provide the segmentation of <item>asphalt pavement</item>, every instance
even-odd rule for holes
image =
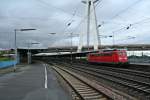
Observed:
[[[51,68],[49,68],[45,67],[45,64],[40,63],[36,63],[31,65],[26,66],[21,70],[14,73],[10,73],[2,76],[0,78],[0,100],[71,100],[71,96],[63,89],[56,77]]]

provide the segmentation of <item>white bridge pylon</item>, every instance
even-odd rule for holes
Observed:
[[[92,35],[93,39],[94,50],[98,50],[98,46],[100,45],[100,40],[98,36],[99,36],[99,33],[97,25],[97,21],[95,9],[95,5],[94,4],[98,1],[100,0],[85,0],[87,1],[82,1],[85,5],[86,3],[86,18],[85,16],[86,21],[85,24],[86,28],[85,28],[86,30],[82,33],[80,33],[80,37],[78,49],[78,52],[81,52],[83,47],[83,37],[86,36],[87,36],[87,43],[86,41],[87,45],[89,51],[90,39],[90,34]],[[93,25],[93,29],[91,33],[90,31],[91,25]],[[94,23],[91,23],[91,19],[92,17],[92,22]]]

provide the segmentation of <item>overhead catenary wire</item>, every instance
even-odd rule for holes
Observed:
[[[136,1],[124,9],[122,10],[111,18],[111,20],[112,20],[120,15],[124,13],[130,9],[134,7],[132,6],[134,6],[140,3],[142,0],[138,0]],[[110,23],[111,21],[108,22],[102,21],[102,24],[98,24],[100,25],[100,28],[103,24],[103,26]],[[126,26],[120,29],[116,29],[119,30],[126,28]],[[127,25],[127,27],[128,27],[128,26]],[[115,31],[116,31],[116,30],[115,29]]]
[[[146,18],[146,19],[143,19],[139,21],[132,23],[128,23],[130,24],[126,25],[123,27],[116,30],[113,30],[112,32],[108,32],[110,33],[119,31],[123,29],[129,29],[131,26],[141,24],[142,23],[147,23],[147,21],[148,20],[150,20],[150,18]],[[111,18],[111,20],[115,18],[124,13],[135,6],[136,5],[140,3],[140,2],[144,0],[138,0],[136,1],[130,5],[126,8],[121,11]],[[112,21],[107,22],[103,21],[101,25],[100,23],[100,26],[107,24],[108,24]],[[146,21],[146,22],[145,22],[145,21]]]
[[[72,15],[72,18],[70,19],[74,19],[73,18],[76,14],[77,10],[72,14],[71,14],[63,9],[59,8],[49,4],[49,3],[46,2],[42,0],[38,0],[38,2],[43,4],[48,7],[50,7],[51,5],[51,7],[59,10],[65,13]],[[66,27],[63,29],[63,33],[70,25],[71,27],[72,22],[74,22],[74,20],[69,21],[71,22],[66,23]],[[77,28],[73,29],[76,30],[77,30],[87,17],[86,15],[84,18],[83,16],[83,18],[78,25]],[[99,0],[96,4],[95,8],[97,5],[99,5],[99,3],[103,0]],[[93,11],[92,9],[91,12]]]
[[[124,13],[128,11],[128,10],[132,8],[136,5],[140,3],[142,0],[138,0],[136,1],[124,9],[120,11],[118,11],[120,12],[110,18],[112,20]],[[106,21],[104,21],[103,20],[101,25],[108,24],[112,21],[104,22]]]
[[[64,33],[66,30],[67,29],[71,26],[74,21],[73,19],[77,12],[78,7],[77,7],[72,15],[71,20],[70,18],[70,23],[68,20],[68,23],[64,24],[67,26],[63,29],[62,33]],[[75,32],[71,32],[71,33],[75,33],[83,22],[84,22],[85,19],[87,19],[87,16],[84,16],[83,18],[74,30],[77,30]],[[100,2],[97,2],[95,8],[99,3],[103,0],[98,1]],[[92,9],[91,11],[93,11]]]
[[[74,30],[75,31],[71,33],[75,33],[77,30],[78,32],[78,28],[79,29],[81,24],[87,19],[87,16],[84,16],[81,20],[80,22]],[[104,1],[102,0],[100,0],[96,3],[95,8],[100,4],[100,2]],[[93,9],[90,11],[93,12],[95,10]],[[90,12],[90,14],[91,14],[91,13]]]
[[[150,22],[150,18],[145,18],[147,19],[143,19],[139,21],[132,23],[130,23],[130,24],[126,26],[115,30],[109,33],[117,32],[121,30],[125,29],[129,30],[130,28],[131,27],[135,25],[136,25],[140,24],[144,22],[144,24],[146,20],[149,20]]]
[[[36,0],[36,1],[45,6],[49,8],[50,8],[50,7],[58,10],[67,14],[73,15],[71,13],[66,11],[66,10],[63,9],[52,5],[53,4],[48,3],[43,0]],[[38,20],[39,19],[44,20],[42,19],[46,19],[48,18],[36,17],[17,17],[20,19],[30,19],[34,20],[37,19]],[[14,17],[10,16],[12,17],[3,16],[0,16],[0,18],[10,18],[8,19],[12,18],[10,19],[16,19],[16,18],[16,17]]]
[[[113,31],[106,34],[111,34],[109,33],[113,34],[122,30],[128,30],[135,25],[140,25],[138,24],[149,22],[150,20],[150,18],[147,18],[143,19],[139,21],[132,23],[130,23],[130,24],[126,26]],[[132,36],[127,38],[129,39],[127,40],[137,38],[134,36]],[[114,38],[114,35],[113,36]],[[119,41],[120,41],[120,40],[119,39]]]
[[[137,0],[137,1],[133,3],[126,8],[121,11],[111,18],[113,19],[119,16],[120,14],[124,13],[130,9],[135,5],[139,3],[139,2],[143,0]],[[75,27],[74,31],[77,31],[80,26],[84,21],[87,17],[86,15],[80,22],[76,28]],[[65,24],[66,26],[64,30],[65,31],[70,25],[71,27],[71,24],[75,21],[70,19],[70,21],[67,21],[69,22]],[[122,29],[128,29],[129,27],[130,26],[130,27],[134,25],[132,24],[131,24],[128,26],[126,28],[126,26],[120,29],[114,30],[117,31],[118,31]],[[55,7],[55,8],[60,10],[66,13],[69,13],[60,8]],[[99,3],[103,0],[101,0],[96,4],[95,8],[98,4],[99,6]],[[72,14],[73,18],[75,15],[74,13],[76,13],[76,11]],[[102,24],[107,24],[105,22]],[[43,0],[39,0],[41,1]],[[47,4],[46,3],[46,5],[47,5]]]
[[[37,1],[41,4],[45,5],[46,7],[50,8],[50,7],[58,10],[67,14],[71,14],[70,15],[72,14],[63,9],[55,6],[51,4],[46,2],[43,0],[35,0]]]
[[[77,14],[78,7],[76,7],[73,13],[73,14],[68,12],[63,9],[52,5],[48,3],[43,0],[38,0],[38,2],[44,4],[45,6],[54,8],[58,10],[67,14],[72,15],[70,19],[68,21],[68,17],[66,20],[67,20],[65,23],[65,28],[60,32],[64,33],[67,28],[74,22],[73,18],[78,15]],[[80,17],[79,15],[78,17]],[[77,3],[77,5],[78,5],[78,4]]]
[[[84,16],[83,19],[82,18],[80,22],[74,30],[75,31],[70,32],[73,34],[75,34],[76,30],[77,32],[80,26],[84,21],[85,20],[87,19],[87,16]],[[67,23],[65,28],[64,29],[63,31],[64,33],[66,29],[70,27],[68,26],[72,26],[71,25],[74,21],[75,20],[71,20],[72,21]],[[98,0],[97,4],[96,2],[95,9],[97,7],[102,0]],[[73,19],[73,18],[75,15],[77,10],[76,9],[74,13],[73,14],[73,15],[72,19]],[[92,9],[91,11],[92,13],[94,9]]]
[[[75,21],[74,18],[76,16],[77,12],[77,8],[76,8],[73,13],[71,18],[65,23],[65,27],[62,32],[63,34],[69,26]]]

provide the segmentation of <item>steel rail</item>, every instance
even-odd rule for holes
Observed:
[[[98,66],[92,65],[90,64],[90,67],[94,67],[98,69],[98,68],[105,69],[113,71],[117,72],[115,71],[117,71],[127,74],[135,75],[138,76],[150,78],[150,72],[139,71],[135,70],[131,69],[133,70],[129,69],[125,69],[127,65],[128,66],[127,64],[124,68],[116,68],[112,67],[108,66],[110,67],[106,66],[101,66],[103,65]],[[77,62],[79,63],[76,62],[76,64],[83,65],[83,66],[87,66],[88,68],[89,64],[88,62],[88,64],[86,63],[81,63]],[[133,73],[135,74],[132,74]]]
[[[118,74],[117,76],[112,74],[111,72],[111,74],[107,71],[106,73],[106,71],[100,74],[101,73],[95,70],[91,70],[90,68],[90,70],[86,68],[81,68],[84,70],[78,69],[81,67],[77,66],[73,66],[73,64],[71,68],[77,70],[81,72],[81,71],[88,74],[93,75],[96,77],[98,77],[102,78],[106,80],[106,78],[109,82],[110,81],[114,82],[118,84],[118,83],[122,85],[133,89],[139,92],[139,91],[147,95],[148,95],[150,94],[150,84],[148,83],[147,83],[140,81],[140,82],[136,80],[136,81],[132,79],[133,80],[124,77],[120,77]],[[69,66],[68,68],[70,68]],[[150,96],[146,96],[148,97]],[[121,76],[121,73],[120,74]],[[143,84],[140,84],[141,83]]]
[[[74,66],[77,67],[87,70],[85,69],[89,70],[94,71],[94,72],[103,74],[113,76],[117,78],[121,78],[131,81],[139,83],[146,85],[149,85],[150,87],[150,79],[146,77],[147,78],[143,77],[139,77],[135,75],[137,74],[134,75],[134,73],[132,73],[133,75],[132,76],[128,74],[126,74],[119,72],[112,71],[101,69],[94,68],[81,66],[80,67],[78,66]]]
[[[54,70],[68,83],[78,96],[79,96],[80,100],[112,100],[109,98],[105,96],[107,95],[105,95],[93,87],[83,81],[77,77],[72,74],[72,73],[65,70],[64,69],[57,66],[58,67],[53,67]]]
[[[116,90],[114,90],[114,89],[103,84],[104,85],[100,84],[102,85],[95,83],[97,81],[91,80],[93,82],[89,83],[87,83],[95,86],[93,87],[97,86],[95,87],[100,91],[101,91],[105,94],[110,96],[112,99],[119,100],[139,100],[135,98],[130,96],[131,95],[125,94],[123,92]],[[80,78],[83,76],[78,75],[78,79],[80,76]],[[67,70],[66,67],[65,70]],[[70,71],[69,69],[68,71]],[[92,100],[91,98],[90,100]]]
[[[114,83],[117,84],[124,86],[129,88],[127,89],[131,89],[137,92],[137,94],[138,96],[140,92],[141,93],[143,94],[144,92],[144,95],[147,95],[146,98],[149,98],[150,90],[149,91],[150,88],[145,86],[142,86],[138,84],[134,83],[128,83],[130,82],[122,79],[115,78],[110,76],[104,75],[97,73],[96,74],[93,70],[93,72],[86,70],[82,70],[78,68],[71,68],[76,70],[76,72],[83,72],[88,74],[89,75],[95,76],[96,77],[101,78],[105,80],[113,82],[114,85]],[[146,99],[141,99],[144,100]]]

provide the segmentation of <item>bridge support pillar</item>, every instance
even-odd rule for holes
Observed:
[[[31,55],[31,51],[28,51],[27,56],[28,54],[28,64],[31,64],[31,59],[32,61],[31,57],[32,59]]]

